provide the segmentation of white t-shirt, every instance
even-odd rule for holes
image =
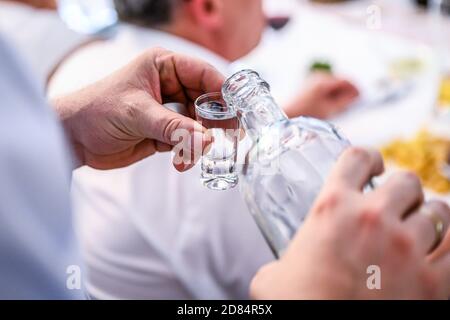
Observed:
[[[47,106],[41,94],[42,90],[28,79],[28,69],[16,60],[17,53],[11,52],[0,36],[0,208],[0,299],[57,299],[84,298],[83,290],[77,289],[81,275],[81,268],[76,252],[71,219],[69,194],[70,180],[70,161],[61,129],[54,115]]]
[[[223,192],[211,191],[202,186],[199,179],[200,173],[198,166],[186,173],[180,174],[172,167],[170,154],[158,154],[126,169],[104,172],[84,168],[75,173],[72,192],[85,261],[89,270],[87,288],[90,294],[99,299],[118,298],[138,298],[207,299],[248,298],[249,283],[259,268],[268,261],[273,260],[273,256],[250,215],[239,193],[238,188]],[[68,92],[104,76],[128,62],[147,48],[158,46],[206,60],[225,74],[230,73],[228,62],[207,50],[188,41],[163,32],[123,25],[115,41],[93,44],[78,52],[62,66],[49,86],[51,95]]]

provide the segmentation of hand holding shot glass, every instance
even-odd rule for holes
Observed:
[[[211,138],[211,144],[203,150],[201,162],[201,168],[202,172],[201,177],[203,184],[210,189],[215,190],[226,190],[235,187],[238,182],[238,177],[236,169],[237,152],[240,134],[240,130],[239,121],[234,110],[227,105],[223,99],[221,93],[211,93],[200,96],[195,103],[197,121],[208,130],[208,134]]]

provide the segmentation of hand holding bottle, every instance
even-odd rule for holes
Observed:
[[[251,288],[252,297],[260,299],[364,299],[369,298],[392,299],[421,299],[436,298],[447,299],[450,295],[450,247],[438,243],[448,228],[450,217],[450,208],[443,202],[423,202],[423,192],[418,178],[411,173],[399,173],[393,176],[382,186],[370,193],[363,194],[362,189],[372,177],[381,174],[383,170],[383,164],[380,153],[352,148],[344,152],[340,158],[302,227],[281,259],[263,268],[254,279]],[[379,271],[380,288],[374,288],[367,284],[373,270]]]

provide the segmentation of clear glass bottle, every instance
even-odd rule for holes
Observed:
[[[350,145],[334,126],[316,119],[303,117],[288,119],[282,110],[275,102],[270,93],[269,85],[254,71],[243,70],[230,77],[223,86],[222,93],[226,103],[234,108],[244,130],[253,142],[247,154],[241,172],[240,184],[243,195],[251,213],[275,255],[280,256],[300,226],[319,192],[331,168],[343,150]]]

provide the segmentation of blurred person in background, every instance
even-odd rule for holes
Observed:
[[[43,85],[47,83],[64,59],[68,58],[75,50],[86,44],[91,42],[93,39],[87,36],[79,34],[68,29],[60,19],[56,11],[57,5],[56,0],[0,0],[0,31],[13,42],[20,52],[26,59],[28,64],[32,67],[32,71],[39,79]]]
[[[168,155],[161,154],[129,168],[106,173],[84,168],[75,174],[73,190],[80,237],[90,276],[87,285],[90,294],[98,299],[121,298],[152,298],[201,299],[248,298],[249,281],[261,265],[272,260],[273,256],[247,210],[237,189],[221,192],[207,190],[199,181],[200,171],[198,167],[183,175],[176,172],[170,164]],[[120,26],[117,37],[111,41],[93,44],[78,52],[62,66],[50,85],[50,95],[68,92],[104,76],[147,48],[158,46],[204,59],[228,76],[231,72],[230,63],[244,56],[258,45],[266,25],[261,0],[115,0],[120,19],[129,23]],[[358,92],[348,81],[326,74],[318,74],[311,79],[308,89],[300,94],[285,109],[289,116],[308,115],[324,118],[344,109],[356,98]],[[178,106],[169,106],[181,112]]]

